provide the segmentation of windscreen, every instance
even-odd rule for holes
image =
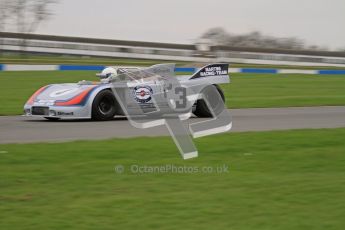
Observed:
[[[127,82],[129,81],[141,83],[143,82],[158,81],[174,77],[175,73],[174,75],[175,64],[158,64],[160,65],[155,65],[148,68],[136,69],[138,68],[120,68],[118,71],[119,75],[118,73],[117,78],[112,80],[119,81]]]

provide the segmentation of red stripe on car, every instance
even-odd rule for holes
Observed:
[[[85,90],[79,94],[69,100],[65,101],[59,101],[55,102],[55,105],[58,106],[69,106],[81,104],[81,103],[83,100],[93,88],[97,87],[95,86],[93,86]]]

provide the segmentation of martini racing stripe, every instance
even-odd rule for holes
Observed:
[[[55,103],[56,106],[84,106],[86,103],[90,95],[93,91],[93,90],[97,88],[97,86],[91,86],[91,87],[85,90],[79,94],[69,99],[65,100],[57,100]]]
[[[45,90],[51,86],[49,84],[48,86],[44,86],[42,87],[38,90],[31,96],[27,102],[27,104],[32,105],[35,101],[35,100],[39,94],[40,94]]]

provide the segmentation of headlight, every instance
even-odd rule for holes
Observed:
[[[24,112],[25,115],[31,115],[31,110],[29,109],[25,109]]]

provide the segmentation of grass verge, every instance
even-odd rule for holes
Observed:
[[[345,224],[343,216],[345,209],[345,183],[345,144],[343,140],[345,129],[310,130],[238,133],[226,134],[196,139],[196,143],[201,157],[186,161],[181,159],[170,137],[150,138],[120,139],[101,141],[80,141],[67,143],[0,145],[0,229],[154,229],[262,229],[269,230],[312,229],[316,230],[337,229],[342,230]],[[229,172],[217,173],[136,173],[130,170],[133,165],[145,166],[149,167],[171,165],[178,167],[217,167],[225,164],[229,167]],[[126,170],[122,173],[115,173],[114,169],[115,165],[122,165]]]
[[[232,83],[221,86],[225,93],[228,108],[274,107],[305,106],[340,105],[345,105],[345,75],[312,75],[290,74],[231,74]],[[25,72],[18,71],[16,72],[0,72],[0,115],[12,115],[21,114],[23,105],[34,92],[42,86],[48,84],[57,83],[76,82],[80,80],[97,80],[93,71],[23,71]]]

